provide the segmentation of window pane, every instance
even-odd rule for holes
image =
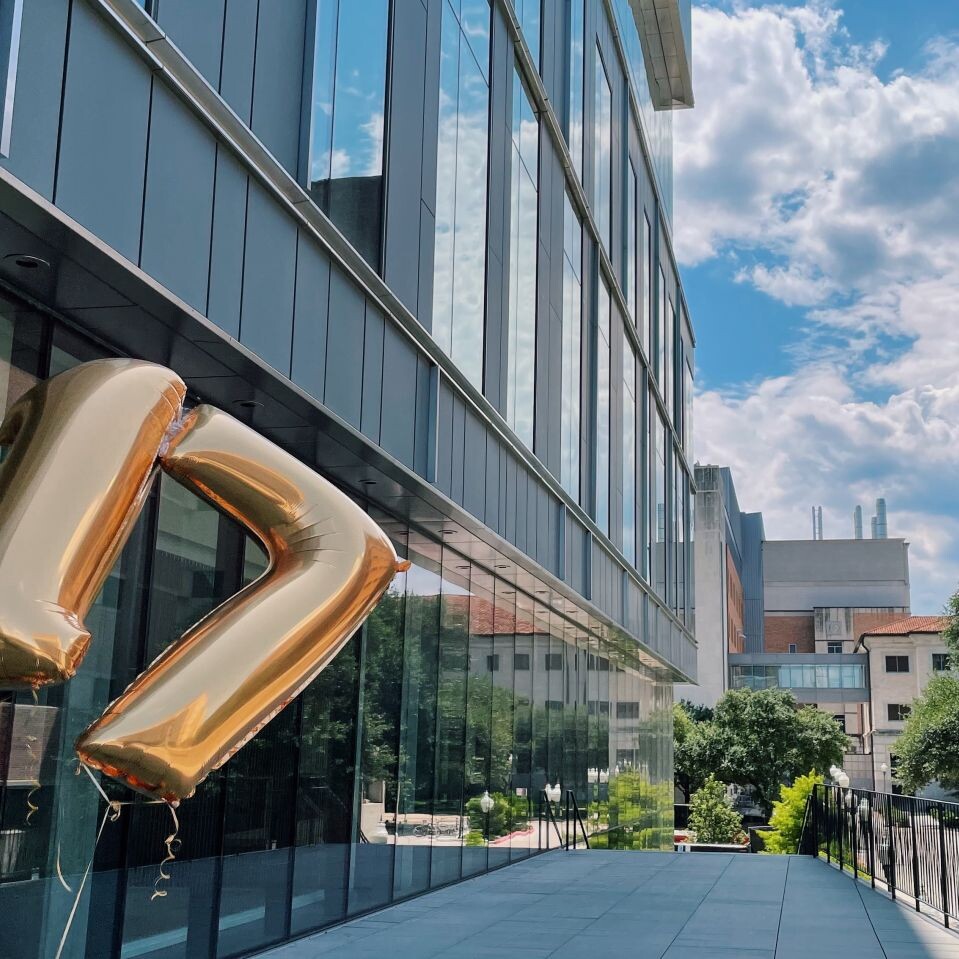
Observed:
[[[540,60],[540,36],[541,0],[514,0],[514,5],[523,35],[530,52],[533,61],[539,68]]]
[[[470,619],[479,613],[478,605],[490,603],[472,589],[469,564],[448,550],[444,550],[439,651],[439,681],[436,725],[437,749],[430,884],[436,887],[460,878],[462,863],[464,789],[471,796],[477,776],[484,780],[488,761],[489,691],[491,676],[488,660],[489,640],[471,641]],[[464,745],[474,751],[468,754],[464,784]],[[489,575],[477,573],[477,579],[485,579]]]
[[[415,562],[407,572],[406,633],[403,661],[403,675],[394,882],[394,898],[401,898],[424,890],[429,886],[430,852],[432,823],[436,738],[437,679],[441,583],[438,565],[410,550],[410,558]]]
[[[583,119],[584,97],[584,8],[585,0],[571,0],[570,6],[569,93],[568,143],[574,170],[582,183],[583,174]]]
[[[396,808],[398,788],[398,754],[403,670],[406,573],[401,572],[394,579],[385,595],[371,613],[366,625],[364,661],[363,712],[359,786],[360,804],[359,842],[353,848],[354,864],[349,894],[349,913],[357,913],[386,903],[390,900],[396,836]],[[401,557],[406,555],[405,543],[396,550]]]
[[[597,395],[596,454],[596,523],[607,535],[609,531],[610,452],[610,364],[611,360],[610,321],[611,301],[605,282],[601,279],[599,285],[599,299],[597,337]]]
[[[651,326],[652,290],[654,271],[654,255],[650,222],[648,214],[644,210],[643,223],[643,300],[642,323],[642,343],[648,358],[652,359]]]
[[[562,341],[561,434],[561,484],[575,501],[579,501],[580,471],[582,310],[582,228],[567,194],[564,204],[564,249]]]
[[[657,342],[655,368],[655,373],[665,402],[666,396],[664,385],[666,365],[666,324],[667,302],[665,280],[665,275],[661,267],[659,273],[659,303],[656,338]]]
[[[638,324],[637,305],[636,270],[637,266],[637,177],[631,158],[628,165],[627,180],[626,215],[627,219],[626,230],[626,267],[625,274],[626,298],[631,319],[634,324]]]
[[[594,212],[601,242],[605,245],[607,250],[611,250],[612,162],[611,137],[612,107],[611,102],[611,89],[598,46],[596,52],[595,87],[594,167],[594,191],[593,198]]]
[[[511,176],[511,220],[509,292],[507,395],[507,421],[522,441],[531,449],[533,445],[536,309],[538,166],[538,124],[518,70],[514,71]]]
[[[650,400],[650,410],[652,441],[655,445],[655,452],[652,458],[651,493],[652,510],[650,519],[652,538],[652,578],[654,589],[662,598],[666,598],[667,527],[666,464],[666,449],[667,435],[664,422],[654,401]]]
[[[318,0],[316,12],[309,164],[309,190],[315,201],[333,220],[359,252],[374,266],[379,264],[382,211],[383,146],[389,6],[389,0],[368,0],[361,5],[340,0]]]
[[[449,3],[444,3],[441,50],[434,278],[433,337],[473,384],[482,389],[484,333],[489,89],[485,62],[481,64],[473,53],[477,45],[488,58],[488,44],[475,37],[474,47]],[[485,5],[485,24],[480,21],[480,9],[470,10],[469,29],[489,31],[489,6]]]
[[[631,565],[636,566],[637,517],[636,502],[636,402],[636,361],[627,335],[624,329],[623,334],[623,376],[622,445],[623,542],[623,553]]]

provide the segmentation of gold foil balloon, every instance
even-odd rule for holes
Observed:
[[[120,553],[141,507],[160,448],[180,411],[186,387],[170,369],[131,360],[106,360],[78,367],[32,388],[12,406],[0,426],[0,443],[11,445],[0,469],[0,688],[47,685],[72,678],[89,645],[90,635],[82,623]]]
[[[269,568],[260,578],[204,617],[158,658],[77,740],[81,760],[145,793],[173,802],[189,796],[210,771],[223,763],[320,673],[369,614],[401,565],[383,531],[345,495],[306,466],[227,414],[206,405],[182,416],[183,384],[167,369],[131,361],[100,361],[82,366],[31,391],[11,412],[0,435],[17,434],[10,461],[0,469],[0,571],[16,572],[18,556],[29,575],[0,578],[0,685],[52,682],[71,676],[90,639],[80,624],[138,514],[155,460],[173,477],[242,523],[262,542],[269,555]],[[42,613],[53,601],[57,630],[48,630]],[[66,445],[64,454],[50,452],[51,446]]]

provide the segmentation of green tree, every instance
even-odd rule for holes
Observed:
[[[742,832],[742,817],[734,810],[723,785],[714,775],[710,774],[703,786],[694,793],[691,799],[689,825],[699,843],[733,843]]]
[[[959,657],[959,589],[948,600],[943,611],[944,616],[948,617],[949,621],[942,633],[944,640],[954,657]]]
[[[959,791],[959,675],[952,673],[935,676],[928,684],[921,697],[914,701],[911,712],[904,729],[892,749],[899,758],[897,775],[906,790],[916,792],[936,779],[946,790]]]
[[[754,691],[743,689],[727,691],[716,706],[713,720],[704,733],[708,740],[703,747],[707,760],[713,763],[716,776],[722,781],[752,787],[755,800],[768,818],[782,784],[793,782],[795,778],[811,768],[823,769],[842,762],[849,741],[833,717],[809,707],[798,708],[795,698],[788,691],[776,689]]]
[[[808,799],[812,792],[815,784],[823,782],[823,777],[814,770],[807,774],[797,777],[791,785],[782,785],[780,791],[780,799],[774,802],[769,824],[773,827],[773,831],[764,834],[765,852],[783,854],[795,854],[798,850]]]
[[[709,774],[716,770],[713,748],[715,737],[712,733],[712,726],[708,719],[697,721],[690,712],[685,702],[674,704],[673,712],[674,766],[675,785],[683,792],[685,802],[690,802],[691,794],[702,786]]]
[[[695,703],[686,699],[681,699],[678,704],[692,720],[698,723],[712,720],[714,715],[714,710],[704,705]]]

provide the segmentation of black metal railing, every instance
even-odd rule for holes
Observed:
[[[885,887],[893,898],[902,893],[912,899],[918,912],[922,903],[941,913],[946,926],[959,917],[959,804],[885,793],[818,784],[810,795],[798,852],[819,856],[860,878]]]
[[[566,790],[563,800],[553,802],[544,789],[541,795],[541,812],[540,816],[541,830],[539,844],[542,849],[542,823],[546,825],[546,850],[550,849],[550,824],[556,834],[559,846],[567,850],[578,848],[579,836],[581,832],[587,850],[590,846],[588,836],[578,803],[573,790]],[[557,811],[561,811],[563,815],[564,829],[560,830]]]

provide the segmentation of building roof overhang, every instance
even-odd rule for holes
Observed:
[[[691,70],[691,0],[630,0],[630,5],[640,38],[652,102],[655,110],[670,110],[692,108],[694,104]]]

